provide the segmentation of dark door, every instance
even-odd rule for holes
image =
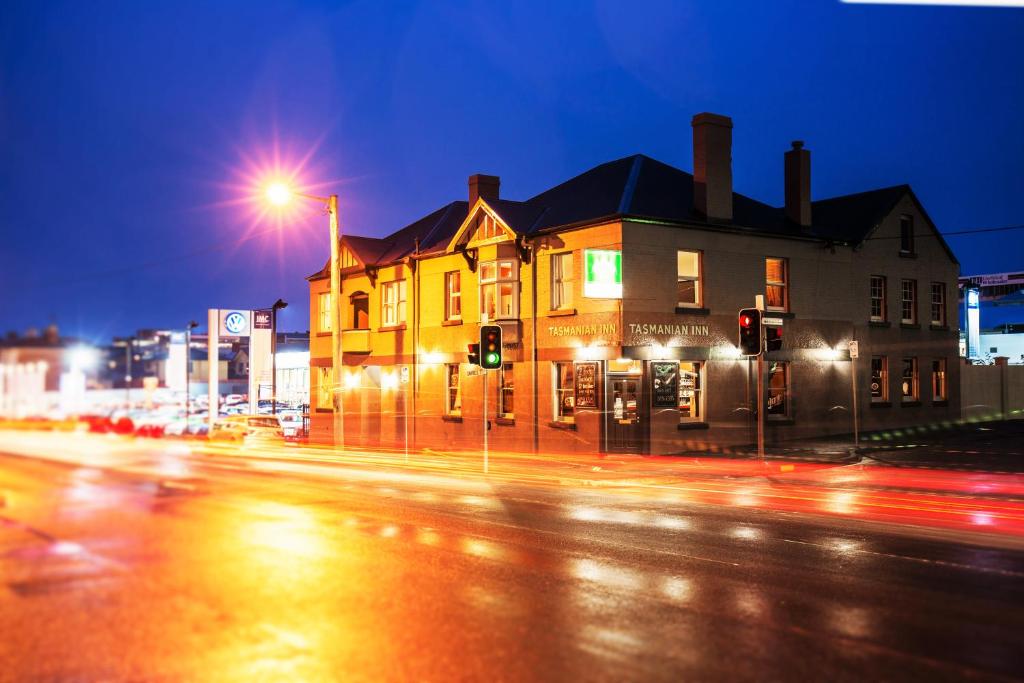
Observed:
[[[643,453],[643,425],[642,376],[634,375],[608,375],[608,388],[606,420],[607,424],[607,451],[623,453]]]

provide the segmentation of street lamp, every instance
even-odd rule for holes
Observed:
[[[276,359],[277,333],[277,311],[286,308],[288,304],[280,298],[272,305],[271,331],[272,333],[271,343],[272,365],[272,393],[271,397],[272,409],[272,415],[276,415],[277,392]]]
[[[338,194],[331,194],[328,198],[295,191],[285,183],[276,180],[265,187],[265,199],[274,206],[282,207],[291,202],[296,196],[317,202],[325,206],[329,217],[329,235],[331,252],[330,269],[330,292],[332,365],[334,378],[340,378],[343,367],[343,360],[340,307],[340,257],[338,209]],[[332,385],[333,434],[335,445],[344,446],[344,423],[339,385],[336,380]]]

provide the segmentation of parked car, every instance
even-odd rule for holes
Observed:
[[[301,436],[303,427],[303,420],[300,413],[293,411],[279,413],[278,419],[284,434],[285,438],[295,438]]]
[[[247,444],[274,443],[283,441],[284,433],[281,426],[276,417],[252,415],[234,415],[218,419],[214,424],[208,435],[211,441],[224,441]]]

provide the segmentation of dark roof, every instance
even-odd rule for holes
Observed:
[[[908,185],[902,185],[812,202],[813,227],[803,228],[788,220],[782,207],[775,207],[738,193],[733,194],[733,221],[727,222],[711,221],[695,212],[693,204],[693,175],[646,156],[638,154],[599,165],[525,201],[497,200],[487,202],[514,231],[526,235],[600,221],[631,217],[772,236],[839,242],[855,245],[864,240],[907,192],[924,212]],[[445,249],[467,216],[469,207],[466,201],[454,201],[394,233],[382,238],[344,237],[364,262],[380,264],[393,263],[413,253],[417,237],[421,253],[437,253]],[[327,275],[326,266],[309,279]]]

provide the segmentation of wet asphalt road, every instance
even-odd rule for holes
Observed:
[[[0,681],[721,680],[1009,680],[1024,673],[1024,551],[978,545],[949,534],[906,534],[883,526],[733,507],[690,504],[670,496],[480,480],[455,482],[340,468],[329,476],[300,469],[271,475],[249,471],[244,459],[162,453],[132,455],[100,469],[0,455]]]

